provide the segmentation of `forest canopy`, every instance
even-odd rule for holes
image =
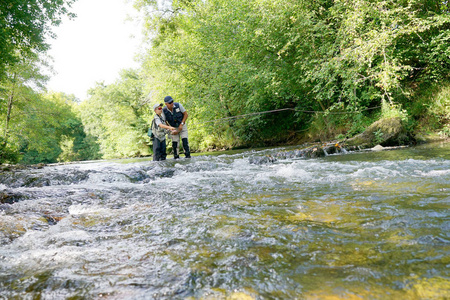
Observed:
[[[116,82],[110,85],[98,84],[90,90],[90,96],[80,103],[69,95],[50,95],[26,84],[32,78],[39,78],[39,72],[25,74],[18,58],[33,60],[36,67],[42,61],[18,47],[13,51],[2,53],[0,102],[2,106],[0,114],[3,119],[2,161],[31,163],[104,158],[145,156],[151,153],[147,131],[152,118],[152,104],[161,102],[169,94],[189,111],[188,123],[192,150],[225,149],[236,147],[276,145],[304,140],[324,140],[351,136],[362,131],[371,123],[383,117],[397,115],[413,130],[435,130],[450,136],[450,5],[449,1],[413,0],[396,1],[294,0],[185,0],[163,1],[135,0],[134,5],[144,18],[143,31],[147,39],[140,58],[140,69],[123,70]],[[66,5],[43,1],[36,4],[47,8],[46,19],[37,14],[27,16],[46,24],[57,22],[60,14],[67,13]],[[6,50],[15,38],[20,45],[32,45],[25,39],[17,39],[13,29],[1,31]],[[16,12],[21,7],[1,4],[3,25],[12,16],[21,18]],[[7,104],[13,94],[17,105],[10,111]],[[28,39],[38,41],[35,50],[46,50],[45,45],[38,39]],[[38,127],[39,118],[50,127]],[[57,116],[58,121],[48,122],[51,116]],[[12,121],[21,126],[7,126]],[[27,126],[34,126],[32,132],[26,130]],[[41,34],[48,32],[43,24]],[[56,111],[45,111],[45,106]]]

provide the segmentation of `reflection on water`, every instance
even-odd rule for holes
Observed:
[[[268,299],[448,299],[450,292],[449,268],[450,234],[449,202],[450,198],[450,144],[440,144],[380,152],[361,152],[315,159],[286,159],[259,165],[249,163],[249,157],[262,156],[289,149],[274,149],[196,156],[189,160],[157,162],[141,159],[54,166],[12,174],[0,174],[0,281],[0,298],[15,299]]]

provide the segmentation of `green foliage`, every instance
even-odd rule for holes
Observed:
[[[316,114],[312,120],[306,134],[309,139],[315,141],[328,141],[333,139],[337,139],[339,140],[353,136],[364,131],[370,124],[374,122],[375,118],[374,116],[367,116],[360,112],[348,112],[344,110],[336,109],[333,111],[321,114]]]
[[[36,87],[41,86],[47,78],[40,74],[35,60],[23,60],[23,64],[18,64],[13,68],[15,72],[8,74],[7,79],[3,81],[3,89],[0,93],[0,99],[6,108],[0,112],[1,119],[7,122],[0,122],[0,128],[3,134],[1,141],[1,156],[0,163],[23,163],[27,164],[40,163],[56,163],[62,151],[60,146],[65,140],[70,139],[74,141],[74,146],[69,157],[73,159],[87,159],[88,157],[78,145],[84,142],[84,136],[83,127],[80,120],[71,109],[76,97],[59,93],[49,94],[43,94],[35,91]]]
[[[75,0],[61,0],[57,1],[41,0],[23,1],[25,0],[9,0],[0,2],[0,51],[1,55],[0,60],[0,82],[5,78],[8,67],[12,67],[24,57],[48,50],[49,46],[46,40],[50,37],[54,37],[51,30],[51,26],[58,26],[63,15],[71,15],[68,10]]]
[[[154,1],[136,1],[137,7],[153,12],[147,19],[147,35],[155,37],[142,66],[155,99],[161,99],[167,93],[184,103],[194,120],[215,120],[281,108],[294,108],[298,110],[331,112],[337,110],[351,113],[339,123],[339,127],[358,133],[372,115],[364,109],[383,106],[382,117],[396,114],[408,121],[407,115],[401,107],[411,101],[412,81],[432,81],[447,78],[449,69],[448,41],[450,26],[450,15],[440,1],[317,1],[261,0],[239,1],[212,0],[204,1],[173,2],[173,10],[165,9]],[[228,123],[231,134],[226,130],[195,133],[193,137],[203,139],[192,144],[204,145],[206,140],[216,143],[227,135],[225,144],[270,142],[276,137],[280,140],[287,139],[294,132],[302,130],[314,119],[314,115],[291,114],[279,119],[275,116],[260,116]]]
[[[446,124],[439,133],[442,136],[446,138],[449,138],[450,136],[450,124]]]
[[[435,116],[439,119],[439,123],[448,125],[450,122],[450,84],[449,83],[445,84],[439,84],[440,88],[437,91],[434,97],[431,98],[427,103],[428,112]]]
[[[40,73],[39,68],[40,59],[35,55],[28,57],[24,57],[13,67],[9,68],[7,75],[1,82],[0,97],[3,109],[0,112],[1,119],[4,121],[0,123],[1,132],[3,137],[2,142],[2,149],[8,152],[3,155],[6,157],[19,157],[18,153],[21,149],[21,140],[20,136],[24,130],[21,126],[28,116],[25,112],[29,107],[29,104],[33,104],[39,97],[33,88],[43,86],[47,78]]]
[[[65,162],[70,161],[90,160],[101,158],[97,141],[91,136],[87,135],[77,110],[79,104],[73,95],[66,95],[62,93],[49,93],[45,95],[46,100],[54,106],[52,114],[57,113],[61,119],[54,125],[56,128],[60,128],[57,132],[57,138],[61,152],[56,160]]]
[[[414,94],[414,100],[407,109],[411,112],[412,118],[416,119],[421,125],[421,131],[441,131],[442,135],[447,135],[448,129],[450,122],[450,84],[447,80],[433,85],[424,84],[425,87],[421,88],[415,96]]]
[[[6,142],[4,138],[0,136],[0,164],[5,163],[13,164],[18,162],[19,160],[19,155],[18,150],[16,146]]]
[[[121,73],[121,78],[115,83],[107,86],[100,83],[90,91],[91,97],[80,104],[77,108],[82,119],[87,133],[96,138],[103,158],[112,158],[142,156],[149,155],[148,139],[147,132],[151,119],[149,111],[148,99],[144,93],[142,80],[137,72],[130,70],[126,70]]]
[[[403,121],[407,121],[408,119],[408,114],[406,110],[401,108],[401,105],[396,104],[392,103],[387,103],[387,101],[383,100],[382,99],[381,106],[381,118],[386,118],[386,119],[390,118],[399,117]]]
[[[377,144],[380,144],[383,140],[383,136],[384,134],[381,129],[378,129],[378,130],[374,132],[375,137],[375,141],[373,141]]]
[[[18,125],[22,129],[18,135],[23,155],[21,162],[28,164],[44,162],[45,163],[52,163],[60,161],[69,161],[90,159],[88,147],[92,147],[86,138],[81,121],[74,111],[75,101],[75,97],[66,95],[61,93],[52,93],[50,94],[40,95],[25,108],[24,112],[26,117],[22,119]]]
[[[299,89],[299,85],[294,82],[285,88],[280,81],[293,74],[292,69],[293,64],[275,60],[280,57],[270,39],[282,50],[285,41],[277,41],[286,23],[285,14],[286,8],[283,4],[278,12],[280,21],[270,15],[271,11],[276,10],[281,2],[263,1],[259,3],[236,1],[212,1],[201,5],[186,7],[184,14],[173,14],[170,18],[166,18],[161,26],[166,27],[170,22],[172,30],[161,32],[161,27],[154,28],[159,35],[143,67],[149,75],[149,83],[155,91],[154,97],[162,99],[163,95],[169,93],[185,105],[194,118],[205,120],[220,119],[289,105],[295,107],[294,98],[291,88]],[[231,129],[236,133],[229,136],[229,140],[239,136],[243,142],[263,138],[260,133],[264,127],[263,136],[267,130],[267,122],[273,123],[274,117],[268,118],[262,117],[240,122],[230,122]],[[271,22],[276,28],[278,34],[266,36],[267,22]],[[291,125],[296,123],[291,114],[286,122]],[[215,132],[206,135],[221,135],[228,130]],[[279,131],[287,133],[287,128],[282,126]],[[274,134],[267,134],[271,140]],[[222,139],[218,136],[210,140]]]
[[[366,116],[361,113],[360,113],[352,115],[347,121],[347,124],[349,124],[349,129],[346,134],[346,137],[351,137],[364,131],[369,125],[375,121],[374,117],[372,116]]]

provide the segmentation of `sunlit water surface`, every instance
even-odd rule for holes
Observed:
[[[450,295],[449,269],[450,265],[450,144],[435,144],[381,152],[359,152],[314,159],[296,158],[261,164],[250,164],[249,157],[270,155],[290,149],[282,148],[196,156],[189,160],[155,162],[145,159],[86,163],[54,166],[0,175],[0,189],[4,204],[0,204],[0,299],[322,299],[448,299]]]

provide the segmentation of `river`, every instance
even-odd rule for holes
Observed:
[[[0,299],[450,299],[450,144],[439,143],[388,151],[336,154],[321,158],[283,158],[258,164],[251,163],[250,157],[271,156],[293,148],[280,148],[199,155],[192,158],[159,162],[143,159],[90,162],[52,166],[0,174],[0,189],[4,203],[0,205]]]

